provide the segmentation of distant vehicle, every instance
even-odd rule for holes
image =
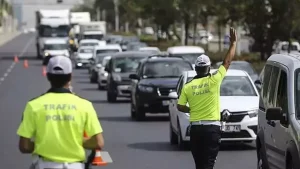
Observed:
[[[289,43],[290,42],[285,41],[281,41],[273,45],[273,54],[286,54],[288,53]],[[291,44],[290,53],[299,53],[300,49],[300,45],[299,42],[292,42]]]
[[[138,37],[134,36],[124,36],[122,39],[121,43],[120,44],[122,48],[123,51],[127,51],[127,47],[128,43],[135,42],[139,42],[140,41]]]
[[[147,51],[156,53],[160,53],[161,52],[159,48],[157,47],[141,47],[140,49],[139,47],[139,51]]]
[[[106,44],[106,42],[105,41],[101,41],[94,39],[83,39],[85,40],[81,40],[79,44],[79,47],[86,46],[105,46]]]
[[[102,62],[102,66],[100,70],[98,72],[98,89],[101,90],[105,89],[107,86],[107,81],[108,73],[109,72],[105,71],[105,68],[107,64],[111,58],[111,56],[107,56],[103,58]]]
[[[221,141],[232,141],[251,142],[255,140],[256,138],[257,123],[258,123],[257,113],[259,104],[259,94],[249,76],[245,71],[239,70],[228,70],[224,79],[221,85],[220,92],[221,97],[220,100],[220,113],[224,110],[228,110],[232,114],[229,119],[226,123],[225,131],[222,135]],[[195,71],[187,71],[182,74],[178,83],[175,91],[169,94],[169,97],[173,98],[169,104],[170,120],[170,144],[178,144],[181,149],[185,146],[186,142],[190,140],[189,126],[190,126],[189,118],[190,114],[188,113],[179,112],[177,108],[178,98],[180,96],[182,88],[186,83],[190,81],[195,77],[196,73]],[[212,73],[218,70],[216,69],[212,69],[211,72]]]
[[[44,58],[49,55],[53,56],[62,55],[67,56],[65,57],[70,57],[69,48],[68,42],[64,39],[58,38],[52,38],[44,41],[44,45],[43,52],[44,50],[43,58]]]
[[[168,107],[170,99],[168,96],[171,91],[175,91],[177,83],[182,72],[189,70],[193,70],[192,64],[185,60],[181,58],[174,58],[166,57],[162,55],[154,55],[140,61],[138,68],[136,73],[131,74],[129,77],[133,80],[131,89],[131,118],[139,121],[144,119],[147,113],[168,113]]]
[[[173,46],[168,48],[167,51],[168,52],[170,57],[182,57],[190,62],[194,67],[195,60],[196,62],[197,57],[205,53],[205,50],[203,48],[196,46]]]
[[[108,102],[115,102],[117,99],[117,97],[125,97],[130,98],[131,89],[130,87],[131,83],[131,79],[129,78],[129,74],[131,74],[136,71],[139,61],[144,58],[149,56],[148,52],[142,52],[136,51],[134,52],[125,52],[115,53],[110,60],[105,69],[108,73],[107,82],[107,98]]]
[[[89,12],[71,12],[71,23],[72,27],[71,32],[75,42],[74,42],[76,47],[80,46],[79,45],[79,43],[78,39],[79,41],[80,29],[80,24],[82,23],[86,23],[91,22],[91,17]]]
[[[146,47],[149,46],[145,43],[141,42],[130,42],[132,43],[128,43],[127,47],[127,51],[140,51],[138,50],[142,47]]]
[[[258,78],[258,73],[256,71],[249,62],[243,61],[232,61],[230,65],[229,69],[233,69],[246,71],[250,76],[253,82],[255,82]],[[217,62],[214,67],[215,68],[217,69],[222,63],[223,62]]]
[[[94,47],[88,46],[84,46],[79,48],[77,53],[75,55],[75,67],[76,69],[81,68],[88,68],[90,63],[91,58],[93,57],[93,53]]]
[[[123,37],[119,35],[107,35],[107,36],[103,38],[106,40],[107,44],[121,44]]]
[[[103,38],[106,34],[106,22],[104,21],[91,21],[93,22],[81,23],[78,25],[80,26],[79,41],[80,41],[84,39],[90,39],[103,40]]]
[[[121,45],[115,44],[109,44],[105,46],[96,46],[94,49],[93,54],[93,58],[94,58],[99,54],[109,53],[113,53],[122,52],[122,50],[120,46]]]
[[[99,53],[101,54],[97,54],[96,57],[91,58],[90,63],[89,71],[90,77],[90,82],[93,83],[97,83],[98,81],[98,72],[103,69],[104,70],[105,68],[103,64],[103,59],[108,56],[110,57],[110,56],[114,54],[115,53]]]

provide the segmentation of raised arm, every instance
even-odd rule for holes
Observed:
[[[235,53],[236,49],[236,45],[237,37],[236,30],[234,28],[230,28],[230,47],[223,61],[223,65],[227,71],[230,65],[232,60],[233,60]]]

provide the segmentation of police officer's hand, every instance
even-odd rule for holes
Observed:
[[[236,31],[232,26],[230,29],[230,41],[231,43],[235,43],[237,40],[237,35]]]

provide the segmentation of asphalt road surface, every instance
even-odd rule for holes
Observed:
[[[96,84],[90,84],[88,77],[87,70],[74,70],[73,82],[74,91],[79,95],[86,98],[92,102],[97,112],[104,130],[104,135],[106,143],[105,150],[109,152],[114,162],[104,168],[113,169],[171,169],[194,168],[194,164],[191,153],[187,150],[183,151],[178,150],[176,146],[169,145],[169,135],[168,118],[160,116],[151,116],[146,122],[139,122],[131,121],[129,117],[130,112],[128,100],[123,100],[114,104],[110,104],[106,102],[106,93],[102,91],[98,91]],[[28,168],[31,161],[30,155],[23,155],[18,150],[18,139],[16,132],[18,126],[21,120],[22,112],[27,101],[45,92],[49,87],[46,78],[42,76],[42,72],[41,61],[35,59],[35,55],[34,34],[22,34],[6,44],[0,47],[0,74],[0,131],[1,135],[0,144],[0,160],[1,168],[14,169]],[[217,160],[216,169],[256,169],[256,160],[255,149],[250,145],[223,145]],[[17,64],[13,62],[13,55],[17,55],[21,58]],[[28,68],[24,68],[22,58],[28,61]]]

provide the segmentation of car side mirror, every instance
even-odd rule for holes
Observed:
[[[254,84],[257,85],[261,85],[262,84],[260,80],[255,80]]]
[[[280,107],[276,107],[274,108],[268,108],[266,112],[266,119],[269,120],[281,120],[283,119],[282,108]]]
[[[131,74],[130,73],[129,78],[135,80],[139,80],[140,79],[138,75],[136,74]]]
[[[168,97],[172,99],[177,99],[178,97],[178,96],[177,92],[173,92],[169,93]]]

